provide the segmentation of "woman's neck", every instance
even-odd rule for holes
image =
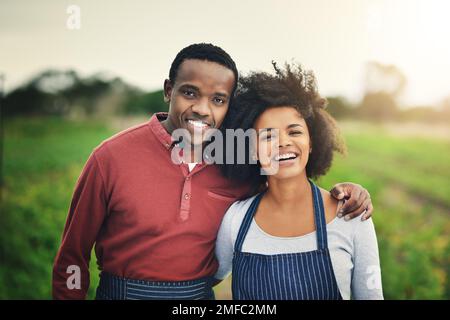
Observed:
[[[265,196],[267,201],[275,207],[276,207],[278,212],[285,213],[299,212],[298,208],[304,208],[306,204],[312,201],[312,191],[306,173],[299,176],[288,179],[278,179],[268,176],[268,189]]]

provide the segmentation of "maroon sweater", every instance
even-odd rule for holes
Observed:
[[[89,158],[77,182],[64,231],[61,245],[55,259],[53,270],[53,297],[57,299],[84,299],[89,285],[89,261],[93,244],[100,270],[125,278],[160,281],[183,281],[214,275],[218,266],[214,253],[215,240],[221,220],[227,208],[247,191],[247,186],[239,186],[222,177],[217,166],[200,164],[189,173],[187,164],[173,164],[171,159],[172,145],[171,137],[159,122],[168,116],[160,113],[153,116],[150,121],[126,130],[108,139],[95,149]],[[69,289],[66,283],[71,274],[67,272],[70,265],[78,266],[81,271],[81,289]]]

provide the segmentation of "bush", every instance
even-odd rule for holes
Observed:
[[[128,114],[141,114],[143,113],[148,114],[152,114],[157,112],[166,111],[168,110],[168,105],[164,101],[164,97],[163,90],[153,91],[155,92],[143,93],[134,93],[130,94],[123,106],[123,113]]]

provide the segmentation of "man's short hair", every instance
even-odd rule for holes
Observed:
[[[182,49],[176,56],[170,68],[169,75],[169,79],[173,85],[174,84],[177,76],[178,70],[180,66],[184,60],[191,59],[204,60],[217,63],[231,70],[235,77],[235,84],[233,88],[233,93],[237,85],[238,77],[238,73],[235,62],[233,60],[230,55],[221,48],[212,44],[206,43],[199,43],[190,45]]]

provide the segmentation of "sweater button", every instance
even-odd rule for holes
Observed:
[[[187,200],[190,198],[190,194],[186,193],[184,196],[184,199]]]

